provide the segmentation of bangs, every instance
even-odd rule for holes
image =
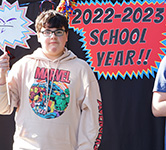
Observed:
[[[56,15],[56,16],[53,17],[48,20],[44,27],[49,28],[60,28],[64,27],[66,32],[68,31],[66,30],[67,28],[65,25],[67,24],[66,20],[61,18],[60,17]]]

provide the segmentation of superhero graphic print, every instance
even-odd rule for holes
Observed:
[[[38,79],[31,87],[29,96],[29,100],[32,110],[39,116],[43,118],[50,119],[56,118],[62,115],[65,111],[69,103],[70,98],[70,94],[68,86],[64,83],[55,81],[49,81],[49,85],[46,80],[40,80]]]

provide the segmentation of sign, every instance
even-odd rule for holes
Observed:
[[[0,7],[0,49],[3,51],[5,51],[5,47],[8,46],[14,48],[18,45],[24,48],[29,48],[27,41],[30,37],[30,35],[36,35],[36,33],[31,29],[29,27],[33,22],[26,17],[26,15],[27,7],[19,7],[18,1],[17,1],[11,5],[11,4],[6,1],[3,1],[1,6]]]
[[[78,3],[73,16],[70,17],[70,28],[77,32],[80,35],[83,49],[86,52],[88,60],[87,61],[90,65],[92,67],[93,71],[97,73],[99,80],[102,76],[106,79],[108,78],[112,79],[114,77],[116,80],[119,76],[125,79],[127,75],[130,79],[139,77],[143,78],[145,76],[149,78],[150,75],[154,77],[154,72],[157,72],[160,63],[166,52],[166,46],[165,48],[166,40],[165,41],[166,32],[165,34],[166,28],[166,6],[165,1],[157,1],[149,2],[145,1],[143,2],[139,1],[124,2],[122,4],[118,3],[113,4],[112,2],[92,2],[84,2]]]

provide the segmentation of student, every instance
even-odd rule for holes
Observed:
[[[154,115],[154,116],[159,117],[165,117],[166,115],[166,55],[161,62],[160,65],[160,66],[158,70],[154,85],[153,91],[152,106],[152,111]]]
[[[96,141],[101,140],[99,134],[101,127],[101,113],[99,113],[101,106],[101,100],[100,93],[97,81],[91,69],[87,63],[79,58],[64,46],[68,39],[68,21],[65,16],[53,10],[49,10],[41,13],[36,20],[35,26],[37,33],[38,40],[41,44],[41,48],[36,49],[33,54],[25,56],[14,64],[8,74],[7,81],[6,78],[6,73],[9,68],[9,56],[5,52],[0,58],[0,114],[10,114],[13,112],[13,108],[16,107],[15,119],[16,129],[14,136],[13,150],[87,150],[98,149],[99,145]]]

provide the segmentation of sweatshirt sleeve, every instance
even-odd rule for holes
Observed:
[[[86,87],[84,100],[83,101],[81,111],[82,111],[80,121],[78,136],[78,149],[76,150],[98,150],[99,144],[100,146],[102,136],[103,120],[102,105],[100,93],[97,81],[98,80],[94,81],[93,81]]]
[[[21,72],[20,69],[22,67],[18,66],[18,63],[17,63],[13,65],[11,69],[8,73],[7,78],[7,83],[5,85],[1,85],[0,88],[0,114],[9,115],[13,112],[14,107],[18,107],[19,101],[19,88],[18,88],[20,84],[19,85],[21,78],[19,75],[19,72]]]
[[[9,91],[7,89],[7,87],[8,89],[7,84],[3,84],[5,85],[0,85],[0,114],[5,114],[3,115],[7,114],[11,114],[13,111],[13,109],[10,104],[10,100],[7,98],[9,98],[8,94],[10,94],[6,91]]]

